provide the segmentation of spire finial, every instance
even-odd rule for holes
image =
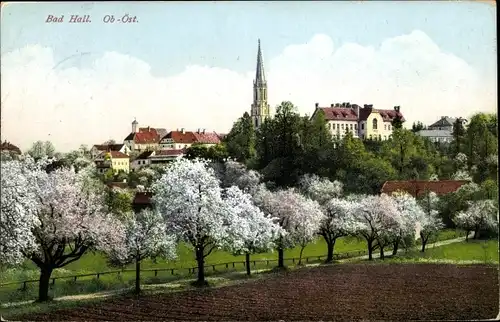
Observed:
[[[258,47],[257,60],[256,77],[255,82],[260,84],[265,83],[265,78],[263,61],[262,56],[261,46],[260,37],[258,40]]]

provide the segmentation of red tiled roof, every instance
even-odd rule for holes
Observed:
[[[129,156],[121,152],[117,151],[109,151],[111,152],[107,152],[111,155],[111,158],[127,158],[128,160]]]
[[[151,203],[151,201],[152,193],[148,192],[136,192],[136,193],[133,200],[133,204],[136,205],[150,205]]]
[[[152,157],[169,156],[173,156],[182,155],[187,151],[184,149],[179,149],[173,150],[173,149],[171,150],[160,150],[155,152],[155,155],[151,156]]]
[[[420,196],[428,190],[440,195],[448,194],[457,190],[463,185],[470,182],[466,180],[450,180],[432,181],[414,180],[409,181],[389,181],[385,182],[381,189],[381,193],[391,194],[397,191],[403,191],[407,192],[416,197]]]
[[[203,133],[193,132],[193,136],[194,135],[196,139],[195,143],[208,144],[220,144],[221,140],[217,133],[213,132],[208,132]]]
[[[355,110],[348,107],[317,107],[322,110],[324,110],[323,111],[325,115],[325,119],[330,121],[333,120],[355,121],[357,121],[358,118]]]
[[[124,141],[128,141],[132,140],[137,144],[152,144],[157,143],[161,140],[160,135],[156,129],[154,128],[146,127],[148,128],[139,128],[137,133],[131,132],[124,140]]]
[[[0,146],[0,150],[5,151],[9,151],[14,152],[18,154],[22,154],[20,149],[16,146],[12,144],[9,142],[4,141]]]
[[[382,117],[385,122],[389,122],[393,120],[396,116],[399,116],[403,122],[405,121],[403,115],[401,114],[403,113],[397,112],[394,110],[386,110],[376,109],[374,111],[379,113]]]
[[[118,151],[123,148],[123,144],[102,144],[100,145],[94,145],[95,148],[99,151]]]
[[[196,138],[193,132],[189,132],[175,131],[171,131],[163,138],[168,138],[173,140],[176,143],[182,143],[191,144],[196,142]]]

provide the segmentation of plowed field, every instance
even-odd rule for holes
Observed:
[[[139,298],[121,297],[87,306],[28,316],[23,319],[40,321],[69,320],[75,321],[104,320],[122,321],[155,320],[217,320],[351,320],[365,319],[374,320],[462,320],[494,318],[498,314],[499,300],[498,273],[496,268],[484,266],[425,265],[342,265],[303,269],[286,274],[226,287],[164,294]]]

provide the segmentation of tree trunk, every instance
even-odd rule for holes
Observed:
[[[473,239],[477,240],[478,238],[479,240],[480,230],[478,227],[474,232],[474,234]]]
[[[425,248],[427,243],[427,239],[425,239],[421,237],[421,244],[422,242],[421,252],[425,252]]]
[[[250,264],[250,253],[246,253],[245,255],[246,265],[246,272],[249,277],[251,275]]]
[[[333,257],[335,242],[335,240],[331,241],[327,241],[327,250],[328,250],[326,262],[329,263],[333,261]]]
[[[49,296],[48,295],[50,279],[52,272],[53,268],[46,268],[46,267],[40,269],[39,290],[38,302],[44,302],[49,300]]]
[[[284,252],[283,248],[278,248],[278,266],[279,268],[283,268],[284,266]]]
[[[197,268],[198,272],[197,273],[198,277],[197,280],[197,284],[202,285],[206,284],[205,283],[204,263],[204,249],[200,247],[198,247],[196,251]]]
[[[373,241],[369,240],[367,241],[368,253],[368,258],[369,260],[373,260],[373,253],[372,255],[373,249],[373,245],[372,247]]]
[[[466,234],[465,241],[468,242],[468,239],[470,231],[468,230],[467,229]]]
[[[136,258],[136,266],[135,264],[136,268],[135,287],[135,293],[138,294],[139,294],[141,290],[140,289],[140,272],[141,268],[140,263],[140,259],[137,255]]]
[[[301,265],[302,264],[301,260],[302,260],[303,251],[305,247],[306,246],[301,246],[301,248],[299,256],[299,260],[298,265]]]
[[[396,240],[393,244],[393,250],[392,255],[396,255],[398,250],[399,242],[399,240]]]
[[[384,249],[381,245],[380,248],[380,259],[384,260],[385,259],[384,250]]]

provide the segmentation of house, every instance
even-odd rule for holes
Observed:
[[[159,143],[161,138],[159,132],[154,128],[149,127],[143,128],[138,128],[138,123],[135,119],[132,123],[132,130],[130,134],[124,139],[124,144],[128,150],[133,151],[140,151],[138,152],[147,151],[153,151],[159,149]],[[162,134],[167,130],[163,129],[159,129]]]
[[[4,152],[8,152],[12,154],[21,155],[22,153],[20,149],[16,146],[10,143],[10,142],[5,141],[0,144],[0,151]]]
[[[192,144],[201,144],[207,147],[213,146],[221,143],[221,139],[220,135],[215,132],[208,132],[204,129],[199,129],[194,132],[190,131],[186,131],[183,127],[180,131],[172,131],[167,134],[160,142],[160,150],[180,150],[189,148]]]
[[[195,137],[195,143],[197,144],[201,144],[207,147],[210,147],[221,143],[221,139],[219,135],[217,133],[213,132],[208,132],[207,133],[205,129],[199,129],[195,132],[192,133]]]
[[[332,135],[340,139],[345,136],[347,132],[351,132],[354,137],[363,139],[382,140],[388,140],[392,134],[392,123],[398,116],[404,122],[404,118],[400,110],[400,106],[395,106],[393,110],[381,109],[374,109],[372,105],[365,104],[364,107],[348,103],[341,103],[331,104],[330,107],[319,107],[319,103],[316,103],[314,112],[312,118],[320,109],[324,112],[328,127]]]
[[[100,173],[104,173],[110,169],[111,169],[115,172],[125,171],[124,172],[129,174],[130,168],[129,156],[121,152],[117,151],[110,151],[108,152],[104,152],[97,156],[95,160],[96,167]]]
[[[394,193],[399,191],[403,191],[408,193],[415,197],[421,196],[427,191],[431,191],[435,193],[439,196],[454,192],[464,185],[470,182],[466,180],[446,180],[436,181],[414,180],[409,180],[407,181],[387,181],[382,185],[381,193],[389,194],[390,195]]]
[[[99,145],[93,145],[90,151],[92,159],[96,159],[101,153],[106,152],[114,151],[118,151],[127,155],[129,151],[127,147],[123,144],[101,144]]]
[[[144,167],[151,165],[161,164],[165,164],[175,160],[184,156],[186,151],[185,149],[180,149],[176,150],[170,149],[165,150],[147,151],[140,154],[136,159],[131,162],[131,171],[137,171]]]
[[[442,116],[438,121],[427,127],[427,129],[417,132],[418,135],[425,137],[434,142],[444,143],[448,143],[452,142],[453,138],[453,129],[455,122],[458,119],[446,116]]]

